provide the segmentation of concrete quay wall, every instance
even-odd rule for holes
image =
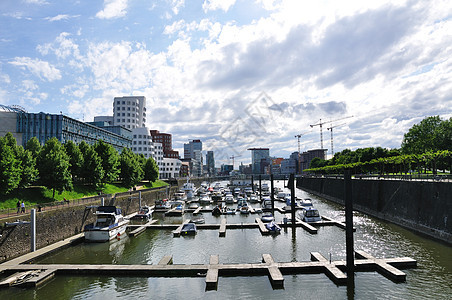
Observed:
[[[139,205],[139,191],[120,193],[113,195],[103,195],[91,198],[92,201],[87,201],[79,205],[74,205],[76,201],[72,201],[67,205],[53,209],[47,208],[40,212],[36,212],[36,248],[39,249],[82,232],[83,232],[84,226],[95,221],[95,208],[89,206],[97,206],[101,204],[101,198],[104,197],[104,205],[114,205],[122,209],[124,216],[138,211]],[[14,222],[19,219],[26,222],[30,220],[30,214],[28,210],[27,213],[14,216],[7,219],[2,219],[0,223],[1,227],[0,248],[0,263],[14,258],[30,252],[31,247],[30,224],[22,224],[14,226],[6,226],[6,223]],[[142,205],[154,205],[156,199],[166,198],[166,188],[160,188],[158,189],[149,189],[141,191]],[[176,187],[172,187],[171,192],[175,191]]]
[[[354,210],[394,223],[419,233],[424,234],[452,245],[452,182],[437,182],[417,181],[352,179],[352,197]],[[339,178],[307,177],[297,178],[297,187],[337,203],[344,205],[344,180]]]

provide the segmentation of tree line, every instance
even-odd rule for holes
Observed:
[[[0,193],[7,194],[17,188],[23,188],[33,185],[43,186],[53,191],[53,199],[56,191],[60,192],[73,190],[73,183],[89,185],[99,188],[108,183],[121,182],[125,187],[130,188],[136,185],[143,180],[156,181],[159,176],[158,166],[152,157],[146,159],[143,154],[135,154],[129,148],[124,148],[120,154],[111,145],[100,140],[92,146],[83,141],[78,145],[71,141],[62,144],[55,138],[50,139],[42,146],[36,136],[27,141],[25,148],[17,144],[15,139],[11,133],[7,133],[4,137],[0,137]]]
[[[304,170],[304,172],[326,174],[335,174],[342,173],[346,169],[350,169],[357,173],[405,173],[409,171],[414,171],[420,173],[430,169],[435,175],[438,169],[452,171],[452,118],[443,120],[438,116],[432,116],[424,119],[418,124],[413,125],[404,136],[400,149],[387,149],[380,147],[361,148],[354,151],[347,149],[337,153],[329,160],[323,160],[319,158],[314,158],[311,162],[309,169]]]

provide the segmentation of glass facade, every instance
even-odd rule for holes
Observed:
[[[25,146],[28,140],[35,136],[42,145],[50,138],[55,137],[63,144],[70,140],[77,144],[83,141],[91,145],[100,140],[112,145],[119,153],[124,148],[131,148],[132,139],[103,129],[90,124],[73,119],[63,115],[40,113],[18,113],[17,122],[17,131],[23,134],[22,144]]]

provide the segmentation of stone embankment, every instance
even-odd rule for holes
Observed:
[[[36,212],[36,248],[38,249],[70,237],[76,234],[83,232],[84,226],[95,221],[95,207],[100,206],[102,198],[104,198],[104,205],[114,205],[121,208],[124,215],[128,215],[137,211],[139,207],[139,194],[141,191],[142,205],[154,205],[155,200],[162,199],[167,197],[167,189],[165,188],[150,189],[120,193],[113,195],[102,195],[93,197],[79,205],[73,205],[78,201],[71,201],[70,205],[64,205],[55,209],[45,208],[40,212]],[[13,223],[19,219],[25,222],[30,221],[30,213],[8,217],[0,221],[0,263],[30,252],[31,247],[30,224],[25,223],[6,227],[6,223]],[[180,186],[175,185],[170,189],[173,194]]]
[[[399,225],[419,233],[424,234],[452,245],[452,182],[438,182],[370,179],[352,179],[352,187],[353,209],[367,214]],[[340,204],[344,205],[344,180],[340,178],[308,177],[297,178],[297,187],[304,190]]]

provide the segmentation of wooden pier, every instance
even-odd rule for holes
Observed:
[[[221,237],[225,237],[226,235],[226,225],[227,221],[224,217],[221,221],[221,222],[219,230],[219,236]]]
[[[311,261],[305,262],[276,262],[270,254],[262,254],[262,263],[235,264],[237,263],[220,264],[218,255],[211,255],[208,264],[194,264],[190,265],[174,264],[172,256],[165,256],[155,265],[118,265],[112,264],[108,265],[60,264],[16,264],[8,262],[2,264],[0,271],[9,274],[15,274],[1,281],[0,287],[8,287],[15,283],[14,279],[29,272],[38,271],[42,275],[40,280],[30,277],[22,282],[24,287],[34,286],[58,274],[71,275],[78,275],[113,276],[117,277],[124,276],[157,277],[193,277],[206,276],[206,290],[217,289],[219,277],[224,276],[268,276],[273,288],[278,289],[284,288],[284,275],[293,274],[302,274],[323,273],[338,285],[346,284],[348,278],[344,272],[346,266],[344,261],[329,261],[318,252],[311,252]],[[363,251],[356,251],[355,271],[376,271],[396,282],[406,280],[406,274],[395,268],[405,268],[416,267],[416,260],[407,257],[386,259],[382,258],[376,258]]]

